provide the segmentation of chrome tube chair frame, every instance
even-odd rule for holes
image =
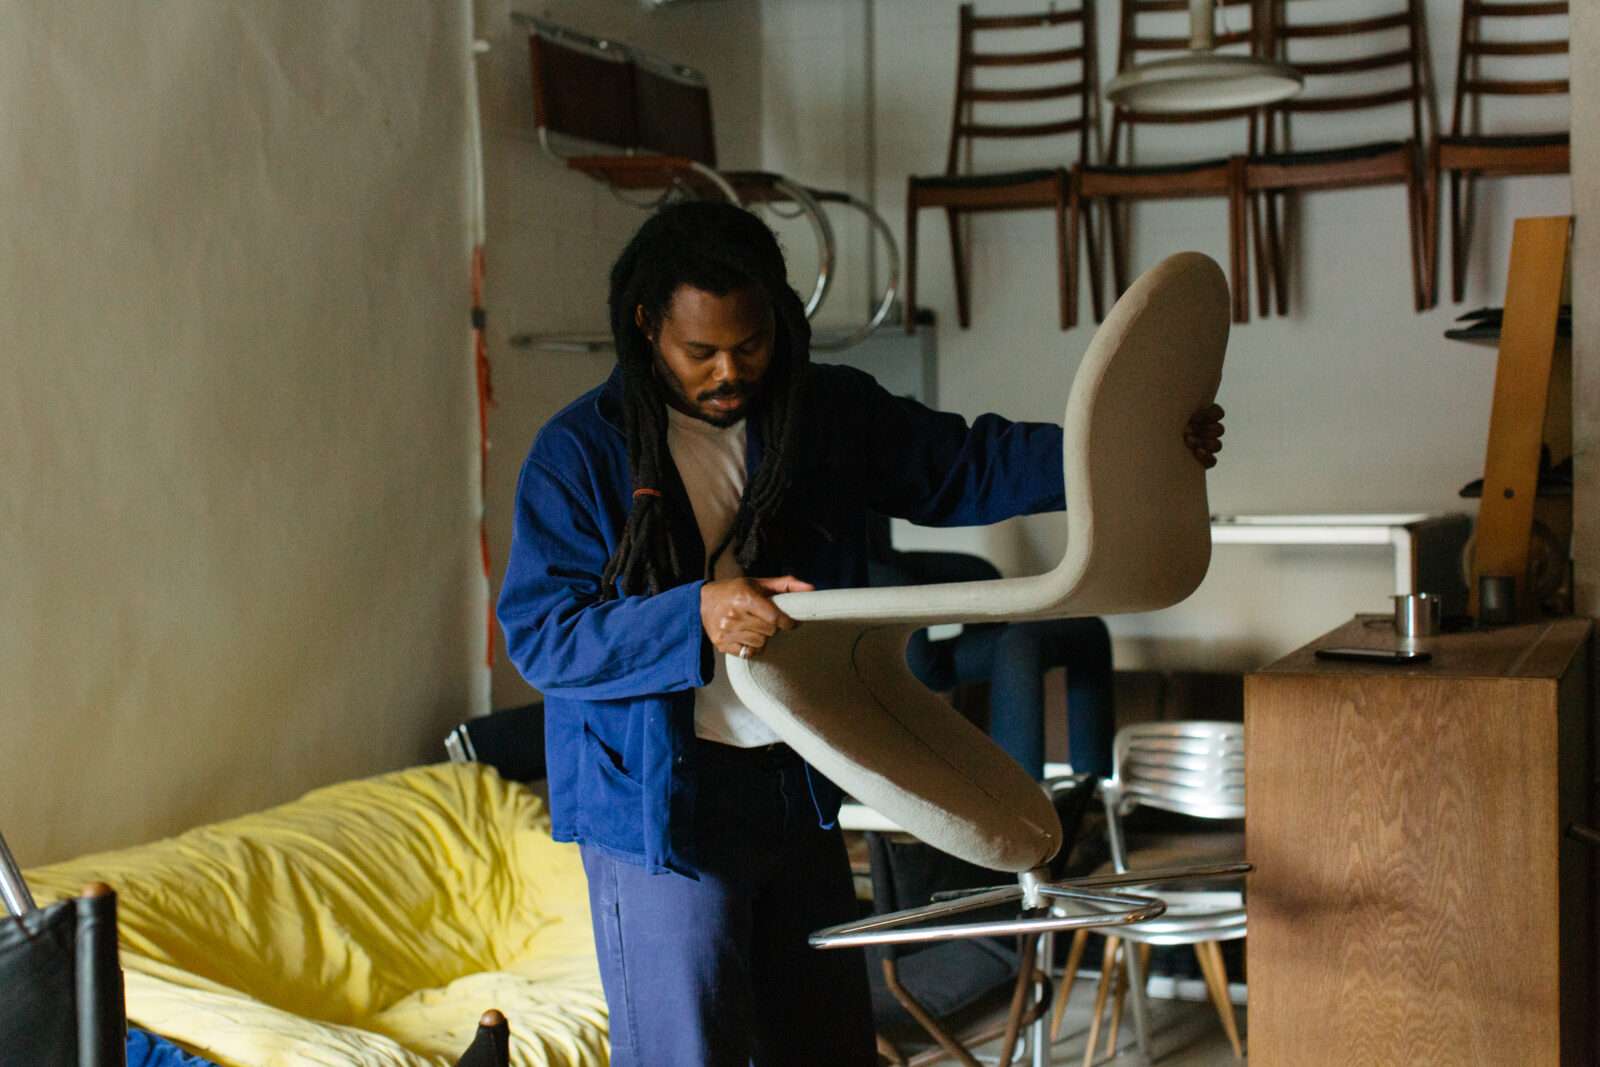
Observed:
[[[818,249],[817,275],[804,305],[808,320],[822,307],[834,279],[837,244],[825,204],[841,205],[860,213],[884,249],[888,278],[865,323],[841,336],[813,338],[813,350],[839,350],[863,341],[889,317],[900,287],[900,253],[891,228],[870,204],[846,192],[814,189],[785,175],[761,171],[735,171],[718,169],[708,81],[700,71],[613,40],[595,37],[534,17],[513,12],[512,19],[529,30],[535,116],[539,142],[545,153],[617,190],[662,190],[656,199],[632,205],[652,210],[675,196],[715,196],[740,206],[765,205],[784,218],[776,205],[789,202],[807,220]]]

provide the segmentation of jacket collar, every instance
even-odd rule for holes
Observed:
[[[622,368],[619,363],[614,366],[609,376],[600,389],[595,400],[596,411],[600,417],[610,428],[619,433],[623,433],[622,414],[623,380]]]

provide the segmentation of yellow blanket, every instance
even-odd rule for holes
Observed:
[[[470,1043],[480,1013],[496,1007],[510,1019],[513,1063],[527,1067],[577,1067],[608,1062],[606,1012],[592,940],[583,872],[576,847],[552,842],[541,799],[480,765],[441,764],[324,788],[286,805],[131,849],[94,855],[26,873],[40,903],[74,894],[88,881],[107,881],[118,893],[120,934],[130,1019],[228,1067],[325,1066],[448,1067]]]

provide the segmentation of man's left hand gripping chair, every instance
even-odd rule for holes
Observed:
[[[933,624],[1053,618],[1150,611],[1172,605],[1192,593],[1208,569],[1211,542],[1204,470],[1183,442],[1189,416],[1211,402],[1219,385],[1229,326],[1229,289],[1220,268],[1204,255],[1186,252],[1163,261],[1129,288],[1099,328],[1076,374],[1065,415],[1065,479],[1068,527],[1066,555],[1052,571],[1036,577],[938,585],[784,594],[775,602],[803,626],[775,638],[757,659],[725,658],[726,669],[742,700],[800,754],[848,793],[928,844],[983,867],[1018,873],[1017,883],[817,932],[810,939],[819,948],[1017,934],[1025,937],[1014,1011],[1020,1010],[1039,935],[1056,930],[1131,923],[1161,915],[1160,899],[1112,890],[1182,878],[1239,875],[1250,868],[1240,863],[1049,882],[1046,867],[1061,845],[1062,829],[1047,792],[980,731],[917,681],[905,663],[904,648],[913,631]],[[1014,1051],[1015,1026],[1000,1058],[1006,1064]]]

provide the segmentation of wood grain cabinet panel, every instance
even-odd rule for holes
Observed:
[[[1592,857],[1587,846],[1564,834],[1569,821],[1589,822],[1593,789],[1589,696],[1590,622],[1565,620],[1424,639],[1433,661],[1403,668],[1317,660],[1315,648],[1357,645],[1393,648],[1396,639],[1382,619],[1359,618],[1246,679],[1247,852],[1256,869],[1248,884],[1249,1052],[1254,1067],[1337,1065],[1569,1065],[1594,1064]]]

